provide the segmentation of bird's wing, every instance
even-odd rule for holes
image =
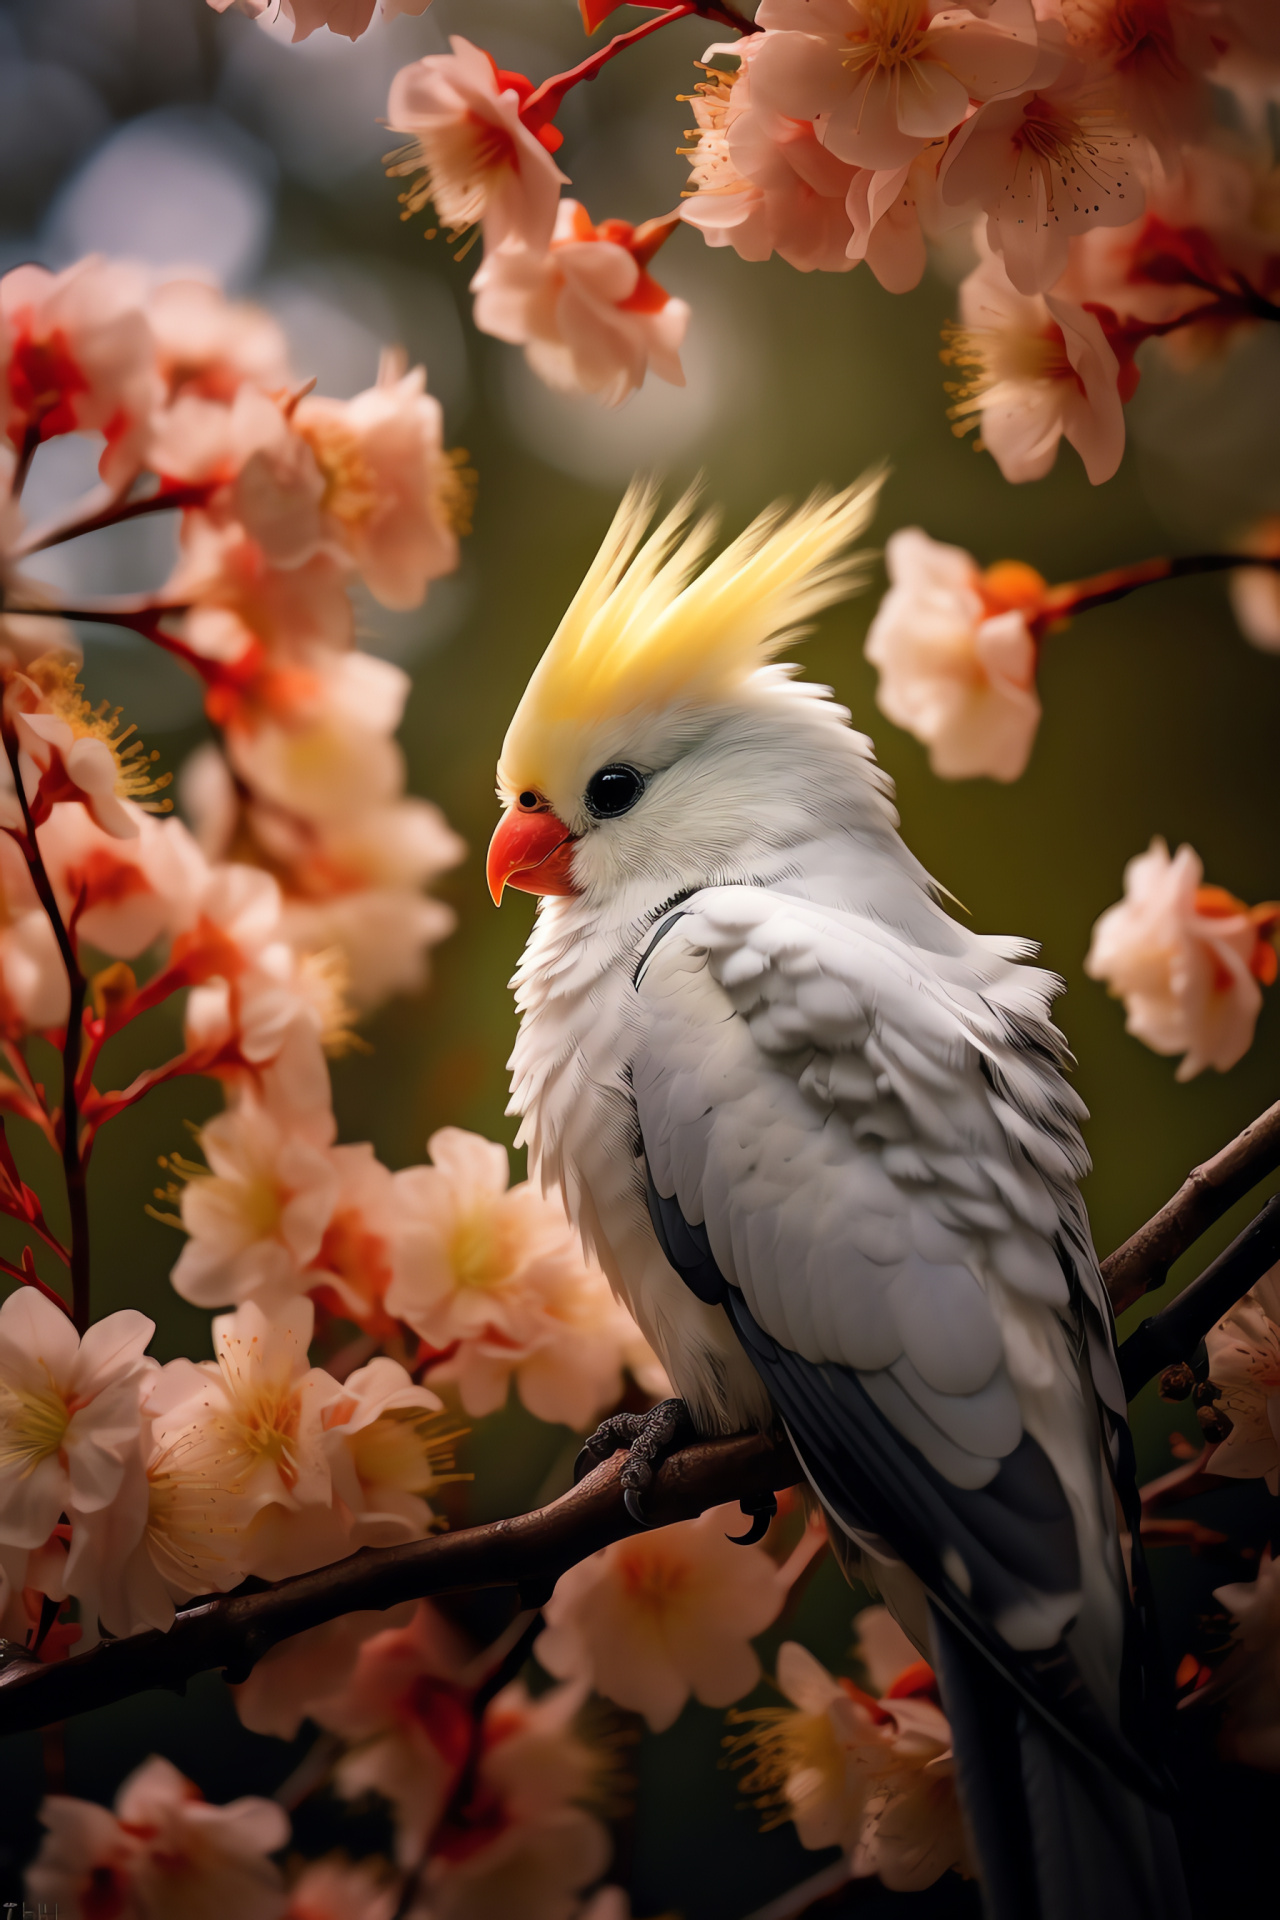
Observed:
[[[1047,1019],[1052,977],[1012,963],[1012,948],[964,936],[964,951],[926,953],[874,920],[748,885],[703,890],[655,925],[635,970],[640,1032],[630,1068],[657,1233],[670,1262],[703,1299],[723,1301],[829,1511],[869,1551],[903,1559],[954,1623],[1071,1737],[1116,1761],[1111,1738],[1061,1642],[1103,1557],[1113,1588],[1121,1581],[1103,1459],[1104,1400],[1118,1400],[1109,1317],[1075,1184],[1086,1164],[1078,1128],[1079,1104],[1057,1071],[1063,1045]]]

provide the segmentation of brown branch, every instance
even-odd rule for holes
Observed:
[[[1146,1292],[1163,1284],[1173,1263],[1244,1195],[1280,1166],[1280,1105],[1278,1101],[1210,1159],[1193,1169],[1175,1196],[1102,1263],[1102,1273],[1117,1317]]]
[[[237,1682],[277,1642],[352,1610],[385,1610],[406,1600],[493,1587],[516,1587],[525,1605],[541,1605],[562,1573],[592,1553],[639,1530],[626,1512],[620,1480],[625,1455],[617,1454],[555,1503],[528,1514],[391,1548],[364,1551],[335,1564],[255,1593],[239,1593],[194,1604],[179,1613],[169,1633],[153,1631],[103,1643],[86,1654],[45,1665],[17,1646],[0,1643],[0,1736],[33,1729],[159,1686],[180,1692],[193,1675],[219,1667]],[[657,1525],[671,1524],[732,1500],[758,1498],[799,1482],[801,1472],[788,1446],[760,1434],[747,1434],[697,1443],[670,1458],[660,1469],[645,1502]]]

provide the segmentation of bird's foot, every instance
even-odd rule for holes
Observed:
[[[575,1464],[575,1483],[618,1450],[625,1447],[628,1455],[621,1477],[626,1508],[633,1521],[647,1528],[651,1523],[643,1510],[642,1499],[652,1482],[655,1471],[670,1453],[694,1438],[694,1428],[685,1402],[668,1398],[642,1414],[621,1413],[608,1417],[586,1441]]]
[[[773,1518],[777,1516],[778,1506],[776,1496],[771,1492],[752,1499],[744,1499],[740,1502],[741,1510],[750,1520],[751,1524],[744,1534],[738,1536],[726,1535],[732,1543],[746,1546],[760,1541],[765,1535]]]

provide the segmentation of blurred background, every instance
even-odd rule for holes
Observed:
[[[772,499],[892,463],[874,538],[913,523],[990,561],[1018,556],[1058,581],[1162,551],[1210,547],[1280,500],[1274,449],[1280,339],[1260,331],[1220,365],[1180,374],[1152,358],[1130,412],[1131,444],[1117,479],[1094,491],[1068,448],[1047,481],[1017,490],[947,426],[938,344],[954,295],[941,271],[906,298],[886,295],[865,270],[833,278],[744,263],[684,230],[662,253],[659,278],[693,305],[684,391],[652,384],[617,414],[542,389],[518,355],[470,328],[466,262],[400,215],[381,157],[397,141],[379,123],[393,71],[463,31],[536,80],[583,57],[576,0],[439,0],[423,18],[377,23],[357,45],[322,32],[296,48],[279,25],[215,16],[201,0],[5,0],[0,7],[0,270],[30,259],[57,268],[90,250],[219,275],[228,291],[262,301],[288,328],[295,366],[336,397],[372,383],[381,344],[402,341],[445,406],[449,444],[466,446],[480,477],[475,527],[461,570],[409,616],[365,607],[363,644],[405,665],[415,682],[403,734],[413,791],[438,800],[472,852],[441,890],[460,914],[424,997],[391,1005],[367,1025],[372,1050],[334,1067],[342,1138],[370,1141],[393,1168],[421,1159],[431,1129],[452,1122],[510,1143],[504,1066],[515,1028],[507,984],[533,913],[526,895],[494,912],[482,881],[496,756],[509,714],[634,469],[655,470],[674,487],[700,472],[733,529]],[[1094,613],[1049,643],[1042,680],[1046,717],[1029,773],[1013,788],[934,781],[919,747],[878,716],[861,643],[882,584],[827,616],[804,652],[807,673],[836,687],[896,781],[906,839],[982,929],[1035,936],[1069,988],[1058,1012],[1078,1060],[1095,1168],[1087,1191],[1100,1252],[1116,1246],[1206,1156],[1276,1097],[1277,1007],[1264,1011],[1253,1050],[1229,1075],[1176,1086],[1172,1067],[1124,1036],[1121,1009],[1081,972],[1093,919],[1120,894],[1123,865],[1157,833],[1196,845],[1212,880],[1252,902],[1280,895],[1276,784],[1280,665],[1240,639],[1219,583],[1194,579]],[[723,1716],[691,1705],[675,1728],[630,1753],[637,1786],[614,1877],[630,1885],[634,1913],[735,1920],[823,1864],[784,1829],[767,1836],[722,1763]],[[560,160],[594,217],[648,218],[678,202],[686,93],[711,31],[695,20],[653,38],[568,99]],[[134,1304],[158,1320],[158,1355],[208,1352],[207,1320],[168,1289],[177,1237],[144,1214],[156,1160],[219,1104],[217,1088],[193,1081],[117,1122],[100,1145],[94,1198],[99,1312]],[[165,1752],[213,1799],[276,1789],[298,1753],[241,1730],[219,1680],[206,1675],[182,1701],[155,1693],[67,1726],[66,1790],[104,1801],[149,1751]],[[118,703],[175,770],[203,734],[197,684],[139,640],[86,633],[87,688]],[[531,1506],[564,1483],[571,1438],[512,1410],[478,1426],[462,1462],[477,1473],[466,1517],[478,1521]],[[68,552],[45,576],[78,592],[143,589],[168,572],[174,531],[157,518]],[[0,1899],[15,1897],[45,1784],[39,1738],[0,1747]],[[1173,1661],[1233,1568],[1167,1548],[1154,1555]],[[826,1565],[786,1628],[835,1668],[847,1663],[853,1598]],[[1273,1780],[1241,1773],[1205,1783],[1205,1834],[1218,1804],[1276,1831]],[[33,518],[89,476],[88,449],[63,441],[40,456],[30,490]],[[1170,1432],[1194,1421],[1147,1390],[1135,1415],[1142,1478],[1167,1470]],[[976,1912],[972,1888],[888,1897],[872,1883],[844,1896],[857,1912]],[[356,1816],[327,1801],[299,1816],[301,1847],[374,1845]],[[1200,1516],[1259,1545],[1273,1522],[1261,1488],[1243,1487]],[[1253,1868],[1190,1834],[1229,1911]],[[1177,1270],[1186,1279],[1243,1224],[1252,1200]]]

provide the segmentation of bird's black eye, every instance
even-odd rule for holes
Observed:
[[[539,793],[534,790],[524,790],[518,797],[518,806],[523,811],[537,811],[543,808],[546,804]]]
[[[588,782],[584,796],[587,810],[596,819],[609,819],[621,816],[632,808],[644,792],[645,783],[641,774],[631,766],[624,764],[610,764],[597,771]]]

